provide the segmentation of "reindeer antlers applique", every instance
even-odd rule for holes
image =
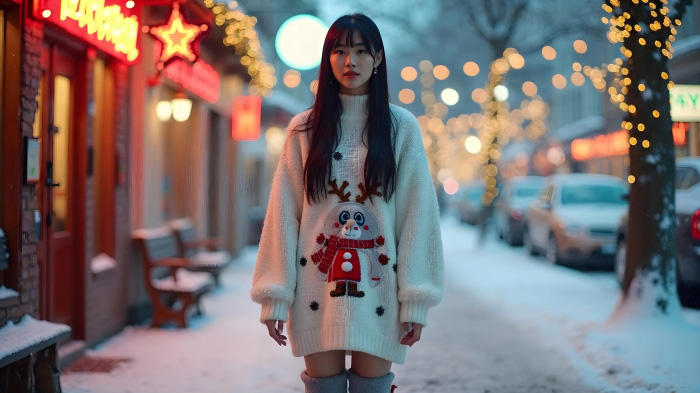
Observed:
[[[364,205],[366,200],[368,199],[372,202],[372,196],[376,196],[380,197],[384,194],[378,191],[381,183],[377,182],[367,189],[363,183],[357,184],[362,194],[354,196],[356,202]],[[342,185],[338,189],[337,180],[335,178],[329,182],[331,188],[327,193],[338,195],[340,202],[350,202],[351,193],[344,191],[349,184],[347,181],[343,181]]]
[[[349,199],[351,194],[350,192],[344,193],[345,189],[349,184],[347,181],[343,181],[342,185],[341,186],[339,190],[338,188],[336,180],[337,179],[334,179],[328,183],[333,188],[327,193],[332,194],[336,194],[339,198],[341,202],[349,202]]]
[[[378,189],[381,185],[381,183],[376,183],[368,188],[366,189],[363,183],[359,183],[358,186],[363,194],[356,196],[356,202],[363,204],[369,198],[372,203],[371,197],[374,195],[380,197],[382,196],[382,192],[378,192]]]

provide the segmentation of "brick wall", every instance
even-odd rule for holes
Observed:
[[[9,299],[0,303],[0,327],[8,321],[18,321],[25,313],[39,319],[39,270],[37,262],[36,239],[34,228],[34,211],[37,201],[36,191],[33,185],[21,186],[21,239],[19,257],[12,256],[9,270],[5,272],[5,286],[17,291],[19,295],[18,299]],[[32,136],[34,118],[37,107],[36,101],[41,73],[39,66],[39,61],[43,36],[43,29],[41,25],[25,18],[24,30],[22,34],[20,75],[19,79],[21,96],[20,109],[20,131],[22,136]],[[20,138],[20,146],[14,146],[19,151],[23,151],[23,138]],[[6,85],[15,82],[7,80]],[[14,148],[5,145],[5,149]],[[11,129],[4,132],[12,132]]]
[[[115,187],[115,257],[117,268],[95,277],[89,270],[90,260],[93,255],[93,234],[101,229],[93,227],[92,220],[94,199],[99,197],[95,191],[92,178],[88,178],[86,190],[86,249],[88,271],[86,277],[86,340],[89,345],[95,344],[120,330],[126,323],[127,282],[130,265],[129,257],[131,248],[130,223],[130,210],[127,178]],[[121,159],[128,162],[128,95],[129,89],[128,66],[113,61],[110,65],[114,81],[114,148],[122,153]],[[92,122],[88,121],[88,143],[92,146]],[[88,71],[89,79],[89,100],[92,93],[92,69]]]

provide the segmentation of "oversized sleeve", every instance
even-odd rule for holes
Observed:
[[[263,225],[250,295],[252,300],[262,305],[260,320],[262,324],[267,320],[279,320],[286,321],[288,308],[294,301],[296,278],[295,262],[301,216],[304,201],[303,168],[300,142],[304,133],[291,132],[299,122],[298,116],[290,123],[273,181],[268,206]]]
[[[397,248],[398,297],[400,304],[400,322],[415,322],[427,327],[427,310],[441,302],[444,290],[444,264],[439,212],[437,197],[429,169],[419,125],[415,117],[406,111],[400,122],[398,137],[401,141],[397,156],[397,174],[395,194],[396,202],[396,214],[395,221]]]

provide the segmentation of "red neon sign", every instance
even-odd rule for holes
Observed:
[[[233,103],[232,124],[232,138],[237,141],[252,141],[256,140],[260,137],[261,121],[261,106],[262,102],[260,96],[239,96],[235,98]]]
[[[195,63],[191,64],[185,61],[179,59],[175,59],[162,70],[162,75],[191,92],[211,103],[215,103],[219,100],[220,94],[220,75],[213,67],[205,62],[201,59],[197,59]],[[154,57],[157,61],[161,52],[161,45],[157,40],[154,44]]]
[[[625,130],[621,130],[608,134],[600,135],[590,138],[584,138],[576,139],[571,142],[571,152],[572,158],[578,161],[584,161],[593,158],[598,158],[625,155],[629,153],[629,133]],[[674,123],[672,128],[673,134],[674,145],[679,146],[685,145],[687,141],[687,132],[689,128],[689,123]]]
[[[129,64],[133,64],[138,60],[139,52],[139,37],[140,23],[133,9],[133,1],[119,0],[35,0],[33,12],[36,18],[49,22],[93,45],[103,51]]]

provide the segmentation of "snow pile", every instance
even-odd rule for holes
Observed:
[[[18,297],[19,295],[17,291],[7,288],[4,286],[0,286],[0,300],[14,297]]]
[[[91,272],[94,274],[98,274],[105,271],[112,270],[116,268],[116,260],[110,256],[104,253],[100,253],[91,260]]]

